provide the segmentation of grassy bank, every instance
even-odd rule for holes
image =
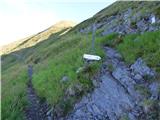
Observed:
[[[32,64],[34,73],[33,76],[33,85],[37,93],[40,97],[44,99],[53,106],[63,101],[65,107],[63,112],[66,113],[68,112],[79,97],[79,96],[72,97],[70,101],[72,101],[72,105],[68,105],[68,101],[64,102],[63,99],[65,97],[65,93],[66,89],[72,88],[76,85],[80,85],[82,88],[81,95],[84,94],[93,88],[91,78],[97,71],[100,67],[102,61],[97,63],[94,63],[87,67],[85,70],[78,74],[75,72],[80,68],[86,66],[82,57],[84,53],[91,53],[91,37],[90,33],[87,37],[85,35],[74,32],[70,32],[69,34],[60,37],[56,37],[52,36],[46,41],[42,43],[37,44],[36,47],[27,48],[22,50],[14,53],[24,56],[27,56],[24,61],[20,60],[13,55],[7,55],[2,59],[4,59],[2,67],[2,104],[2,119],[14,120],[13,119],[19,120],[24,118],[24,110],[27,104],[27,99],[26,95],[27,89],[27,83],[28,79],[27,74],[27,64]],[[102,57],[104,57],[104,53],[99,43],[95,43],[95,52]],[[67,76],[69,80],[65,83],[61,82],[61,81],[64,76]]]
[[[2,120],[22,120],[24,117],[24,112],[23,114],[24,108],[27,104],[26,97],[26,89],[27,75],[26,66],[21,64],[16,64],[2,72],[2,78],[1,82],[2,88],[1,102],[2,112],[1,116]],[[3,70],[3,67],[2,68]]]
[[[82,56],[83,56],[84,53],[91,53],[91,35],[87,36],[87,38],[80,34],[73,34],[73,33],[60,39],[59,42],[55,43],[48,48],[48,50],[52,50],[49,57],[45,59],[42,63],[36,65],[35,69],[35,72],[33,76],[33,84],[39,96],[44,97],[45,97],[48,102],[53,105],[58,104],[65,95],[64,95],[66,90],[78,84],[78,85],[82,86],[83,90],[83,94],[90,90],[92,87],[92,83],[91,78],[97,71],[100,67],[101,62],[96,63],[92,64],[88,67],[91,67],[84,72],[86,73],[78,74],[75,72],[80,68],[85,66],[85,64]],[[102,57],[104,57],[104,53],[99,43],[95,43],[95,52]],[[60,82],[64,76],[67,76],[69,80],[65,83]],[[80,97],[78,96],[73,98],[76,99]]]
[[[137,58],[141,57],[148,65],[149,66],[159,73],[160,71],[160,61],[159,63],[160,57],[160,31],[157,31],[153,32],[146,32],[142,34],[131,34],[123,36],[121,36],[116,33],[111,34],[107,36],[101,37],[100,36],[99,40],[101,43],[101,44],[113,47],[117,49],[122,55],[126,63],[130,64],[134,63]]]
[[[71,33],[58,38],[55,42],[52,37],[47,40],[44,44],[39,44],[34,48],[28,48],[27,51],[30,51],[26,54],[33,53],[24,61],[27,63],[33,65],[34,72],[33,77],[33,84],[36,91],[39,96],[44,99],[49,103],[54,106],[57,104],[63,104],[63,108],[65,115],[73,106],[73,105],[80,96],[71,97],[66,101],[64,101],[65,93],[67,89],[72,88],[76,85],[80,85],[82,88],[81,95],[86,93],[93,87],[91,79],[95,74],[100,67],[102,61],[97,63],[91,64],[85,71],[78,74],[76,72],[78,69],[85,66],[85,64],[82,57],[84,53],[92,53],[91,44],[91,34],[87,35],[74,32],[69,32]],[[125,61],[129,64],[133,63],[138,57],[142,57],[147,63],[147,64],[158,72],[159,72],[160,47],[160,31],[152,32],[147,32],[143,34],[133,34],[124,36],[120,36],[115,33],[103,37],[98,35],[99,33],[98,31],[95,44],[95,53],[103,58],[104,58],[104,52],[101,45],[107,45],[116,48],[123,56]],[[4,64],[2,73],[2,119],[7,119],[11,120],[16,119],[20,119],[24,118],[24,109],[27,104],[26,93],[26,84],[28,80],[27,75],[27,66],[19,61],[13,57],[10,56],[6,58],[8,64]],[[62,82],[61,81],[65,75],[68,79],[66,83]],[[45,44],[48,47],[44,47]],[[35,59],[37,61],[35,64]],[[21,52],[24,53],[24,51]]]

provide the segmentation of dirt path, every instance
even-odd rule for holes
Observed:
[[[32,66],[28,66],[28,73],[29,79],[27,91],[28,102],[29,104],[25,112],[26,114],[26,119],[29,120],[51,120],[51,116],[48,111],[49,111],[49,105],[47,105],[47,103],[40,101],[40,99],[36,94],[32,84],[32,75],[33,71]]]
[[[132,72],[129,67],[125,65],[125,63],[121,60],[121,56],[113,49],[105,46],[105,50],[107,58],[106,59],[101,70],[101,72],[98,78],[97,77],[98,84],[99,84],[97,88],[95,88],[93,92],[88,94],[88,95],[83,97],[81,101],[75,105],[73,112],[66,118],[64,119],[71,120],[118,120],[126,116],[128,116],[130,120],[138,120],[139,118],[143,119],[143,111],[141,107],[137,104],[141,101],[141,97],[134,88],[134,86],[136,83],[132,76]]]

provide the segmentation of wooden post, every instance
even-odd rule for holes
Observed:
[[[95,32],[96,28],[95,23],[93,23],[92,28],[92,53],[95,54]]]

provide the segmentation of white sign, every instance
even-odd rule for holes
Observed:
[[[155,17],[154,15],[151,19],[151,22],[152,24],[156,22]]]
[[[84,59],[91,60],[97,60],[95,61],[101,60],[101,57],[96,55],[84,54],[83,57]]]

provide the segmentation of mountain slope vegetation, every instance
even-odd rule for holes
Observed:
[[[33,86],[37,94],[43,102],[45,101],[55,108],[55,113],[59,113],[60,116],[65,116],[72,110],[73,106],[81,97],[94,89],[92,79],[97,75],[105,57],[103,46],[110,46],[115,48],[122,54],[123,58],[129,65],[135,62],[136,58],[142,57],[149,66],[157,72],[156,81],[160,72],[159,68],[160,46],[160,16],[159,14],[160,2],[123,2],[118,1],[99,12],[97,14],[74,27],[71,25],[64,26],[59,24],[55,27],[52,27],[27,39],[22,42],[17,44],[13,47],[9,47],[9,49],[3,52],[2,59],[2,96],[1,100],[2,106],[2,119],[15,120],[20,120],[25,119],[25,109],[28,104],[27,99],[27,89],[28,77],[27,73],[28,65],[33,65]],[[92,54],[96,54],[102,57],[101,61],[88,64],[84,62],[82,57],[84,53]],[[97,30],[96,29],[95,51],[92,50],[92,24],[95,23]],[[156,16],[156,23],[151,24],[150,19],[153,14]]]
[[[3,47],[2,48],[1,54],[6,54],[11,52],[16,51],[20,49],[23,49],[24,48],[33,46],[38,43],[42,41],[47,39],[50,35],[58,32],[64,29],[65,29],[64,31],[64,33],[60,33],[63,34],[65,33],[65,30],[67,31],[66,32],[71,28],[75,26],[77,24],[71,21],[61,21],[43,31],[40,32],[36,34],[29,37],[25,38],[21,40],[19,40],[15,42],[8,45],[6,45]]]

